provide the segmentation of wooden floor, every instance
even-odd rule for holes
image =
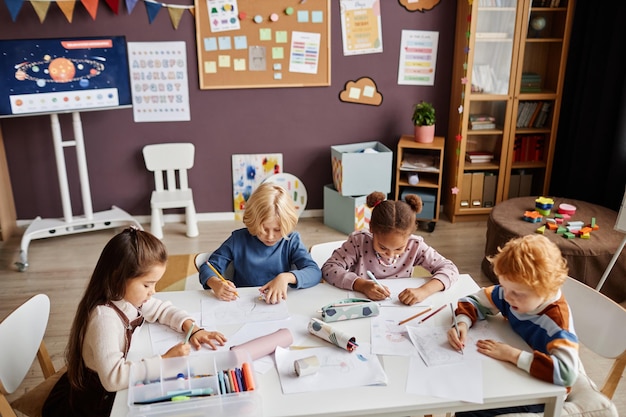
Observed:
[[[13,263],[18,259],[21,237],[17,235],[4,242],[0,242],[0,320],[31,296],[41,292],[47,294],[51,300],[51,315],[45,339],[48,349],[57,368],[64,364],[63,353],[77,304],[104,245],[115,234],[117,230],[105,230],[31,241],[28,251],[28,269],[19,273]],[[431,246],[456,263],[461,273],[469,273],[481,287],[490,283],[479,267],[484,253],[486,222],[480,221],[450,223],[445,220],[439,220],[433,233],[422,230],[417,231]],[[213,221],[199,223],[200,236],[196,238],[186,238],[184,225],[179,223],[166,224],[163,241],[171,254],[188,254],[213,250],[230,235],[231,231],[244,226],[239,221]],[[326,241],[344,239],[346,235],[324,225],[322,218],[302,218],[297,228],[307,246]],[[586,369],[596,383],[601,384],[609,366],[609,361],[594,356],[591,352],[583,348],[581,352]],[[621,416],[626,416],[626,382],[622,381],[614,397]],[[38,366],[34,365],[27,379],[16,395],[28,389],[42,379]]]

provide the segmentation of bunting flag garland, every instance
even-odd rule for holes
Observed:
[[[57,5],[61,10],[65,16],[68,22],[68,23],[72,23],[74,9],[76,4],[74,0],[57,0],[56,3]]]
[[[5,2],[9,11],[11,15],[12,21],[15,22],[18,14],[23,4],[23,0],[5,0]]]
[[[136,5],[138,0],[125,0],[126,5],[128,12],[129,16],[131,14],[133,10]]]
[[[162,7],[161,3],[157,3],[152,1],[145,0],[144,2],[148,16],[149,22],[151,25],[152,23],[160,11]]]
[[[41,24],[42,24],[45,20],[48,10],[50,6],[50,2],[48,1],[41,1],[31,0],[31,4],[39,18]]]
[[[119,14],[119,6],[120,0],[105,0],[106,3],[113,12],[117,15]]]
[[[464,58],[462,75],[460,81],[464,88],[461,89],[460,104],[456,107],[459,114],[459,122],[458,131],[455,137],[457,143],[456,154],[457,159],[455,164],[456,174],[454,178],[459,178],[458,172],[460,168],[460,155],[461,145],[463,140],[462,129],[464,106],[465,93],[468,80],[467,76],[468,64],[468,57],[470,50],[469,46],[471,22],[471,7],[474,0],[467,0],[470,7],[470,14],[466,17],[467,25],[467,29],[465,35],[466,41],[466,45],[464,49],[465,54]],[[458,184],[454,184],[451,188],[451,194],[458,194],[459,191]]]
[[[92,18],[95,21],[96,17],[98,5],[99,0],[80,0],[81,2]]]
[[[41,23],[43,24],[50,8],[51,3],[55,2],[64,15],[68,23],[72,23],[75,6],[78,0],[4,0],[11,16],[12,21],[16,22],[19,13],[25,1],[30,1],[31,4]],[[170,19],[174,30],[177,30],[183,14],[185,10],[189,11],[195,20],[195,9],[193,5],[189,6],[160,3],[152,0],[143,0],[145,4],[150,25],[163,7],[167,8]],[[85,8],[93,20],[96,20],[98,6],[100,0],[80,0],[80,2]],[[119,15],[120,0],[105,0],[105,2],[115,15]],[[129,14],[131,13],[139,0],[124,0]]]

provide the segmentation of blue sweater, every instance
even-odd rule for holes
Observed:
[[[228,239],[210,256],[209,261],[223,276],[228,266],[232,262],[234,269],[232,280],[237,287],[252,287],[261,286],[272,280],[279,274],[285,272],[290,272],[294,274],[297,280],[296,285],[289,284],[291,287],[300,288],[312,287],[321,281],[321,271],[317,264],[311,257],[307,249],[302,242],[298,232],[292,232],[287,239],[281,239],[275,246],[268,247],[256,237],[251,235],[246,228],[235,230]],[[200,267],[200,282],[205,289],[209,289],[207,282],[210,277],[215,275],[206,263]]]

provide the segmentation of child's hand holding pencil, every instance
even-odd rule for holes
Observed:
[[[231,281],[225,279],[210,262],[206,263],[216,276],[218,280],[209,278],[207,282],[208,284],[214,292],[216,297],[221,300],[226,301],[232,301],[239,297],[235,284]]]

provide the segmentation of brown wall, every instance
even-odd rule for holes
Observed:
[[[186,11],[177,30],[172,27],[166,8],[162,9],[153,23],[149,24],[144,2],[139,1],[130,16],[122,0],[118,16],[101,0],[95,22],[77,0],[73,23],[69,24],[54,2],[43,25],[38,19],[29,2],[25,2],[14,24],[4,2],[0,0],[0,39],[39,37],[125,35],[128,42],[153,41],[186,41],[191,113],[190,122],[134,123],[132,109],[81,113],[85,139],[93,206],[94,211],[105,210],[115,205],[134,215],[149,215],[149,196],[153,186],[152,175],[145,170],[140,150],[145,144],[174,141],[192,141],[196,146],[196,164],[190,174],[190,185],[194,189],[197,212],[202,213],[232,211],[231,154],[275,152],[283,153],[284,170],[302,179],[310,196],[307,209],[323,209],[323,185],[331,182],[330,145],[378,140],[394,149],[400,135],[413,132],[410,120],[413,104],[421,100],[433,101],[438,114],[437,135],[444,135],[447,127],[456,2],[444,0],[429,12],[409,12],[395,0],[381,0],[384,53],[343,57],[338,0],[331,0],[331,87],[218,90],[199,90],[194,20]],[[31,219],[35,217],[62,217],[62,212],[49,116],[34,116],[0,120],[5,144],[18,219]],[[397,84],[398,59],[402,29],[439,31],[439,46],[434,86],[401,86]],[[337,97],[347,82],[364,76],[372,77],[383,96],[382,105],[376,106],[342,103]],[[74,214],[83,214],[73,148],[67,148],[66,154]],[[63,115],[61,119],[65,139],[72,139],[71,116]]]

